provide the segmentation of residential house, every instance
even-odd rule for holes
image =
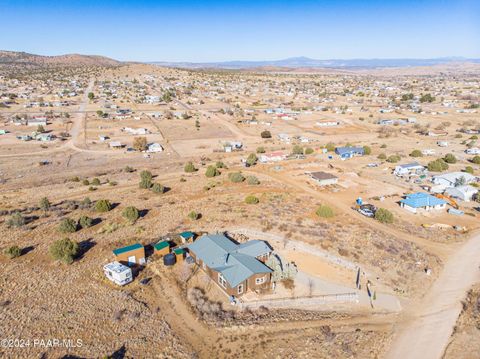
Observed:
[[[413,213],[420,211],[441,210],[446,208],[446,201],[426,193],[420,192],[416,192],[418,193],[409,194],[403,199],[400,202],[400,206],[405,209]]]
[[[413,162],[413,163],[398,165],[395,168],[394,173],[395,175],[400,177],[401,176],[413,174],[419,174],[424,172],[425,171],[425,167],[421,165],[417,162]]]
[[[363,147],[338,147],[335,149],[335,153],[341,157],[343,159],[348,159],[353,157],[357,155],[362,156],[364,155],[364,151]]]
[[[467,185],[477,180],[477,177],[469,173],[465,172],[452,172],[449,173],[438,175],[432,177],[432,181],[436,186],[432,187],[432,191],[438,193],[442,192],[449,187],[454,187],[463,185]]]
[[[274,152],[273,152],[265,154],[261,154],[259,158],[259,161],[263,163],[276,162],[278,162],[286,159],[287,156],[282,152],[280,151],[276,151]]]
[[[120,142],[118,141],[112,141],[109,143],[109,147],[115,149],[119,149],[125,146]]]
[[[444,136],[448,135],[448,132],[440,130],[429,130],[428,132],[428,136],[433,137],[437,137]]]
[[[316,121],[315,125],[321,127],[330,127],[339,126],[340,124],[340,122],[336,120],[319,120],[321,121]]]
[[[158,143],[150,143],[152,144],[148,144],[147,151],[148,152],[153,153],[162,152],[164,150],[162,146]]]
[[[324,186],[337,184],[339,178],[334,175],[325,172],[319,171],[318,172],[314,172],[310,173],[311,178],[315,180],[319,185]]]
[[[478,189],[472,186],[468,185],[461,185],[463,186],[451,187],[450,187],[445,190],[445,194],[451,197],[462,200],[463,201],[468,202],[472,200],[478,192]]]
[[[270,288],[272,270],[264,264],[271,254],[273,249],[265,242],[258,240],[253,240],[240,244],[235,243],[223,234],[216,234],[214,235],[204,235],[200,237],[193,243],[188,246],[188,250],[195,261],[224,292],[231,296],[240,296],[249,291],[255,291]]]

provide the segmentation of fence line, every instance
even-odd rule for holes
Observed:
[[[275,308],[283,308],[303,306],[308,306],[332,303],[359,303],[359,298],[358,293],[353,292],[351,293],[333,294],[309,296],[309,297],[280,298],[276,298],[263,300],[258,300],[246,302],[241,301],[239,305],[241,309],[250,308],[268,307]]]

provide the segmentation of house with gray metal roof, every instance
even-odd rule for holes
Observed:
[[[264,264],[272,253],[272,249],[265,241],[257,240],[252,240],[244,243],[238,244],[222,234],[213,234],[211,235],[203,235],[187,247],[191,256],[195,259],[195,261],[210,277],[214,281],[219,285],[219,287],[229,295],[238,296],[242,295],[249,290],[258,291],[270,288],[272,270]]]

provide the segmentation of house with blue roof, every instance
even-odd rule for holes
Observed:
[[[354,147],[350,146],[348,147],[339,147],[335,148],[335,153],[341,157],[341,159],[349,159],[355,156],[363,156],[364,154],[364,148],[362,147]]]
[[[416,192],[418,193],[408,194],[406,197],[400,201],[400,206],[413,213],[417,213],[419,211],[442,210],[446,208],[447,202],[444,200],[423,192]]]
[[[270,288],[272,270],[264,264],[271,254],[273,249],[264,241],[258,240],[252,240],[244,243],[238,244],[234,242],[223,234],[212,234],[210,235],[203,235],[187,247],[190,254],[198,265],[208,274],[211,279],[217,283],[222,290],[231,296],[241,296],[249,290],[256,291]]]

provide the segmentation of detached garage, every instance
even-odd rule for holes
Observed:
[[[334,175],[325,172],[319,171],[320,172],[316,172],[310,173],[310,175],[318,184],[322,186],[331,185],[337,184],[339,178]]]

